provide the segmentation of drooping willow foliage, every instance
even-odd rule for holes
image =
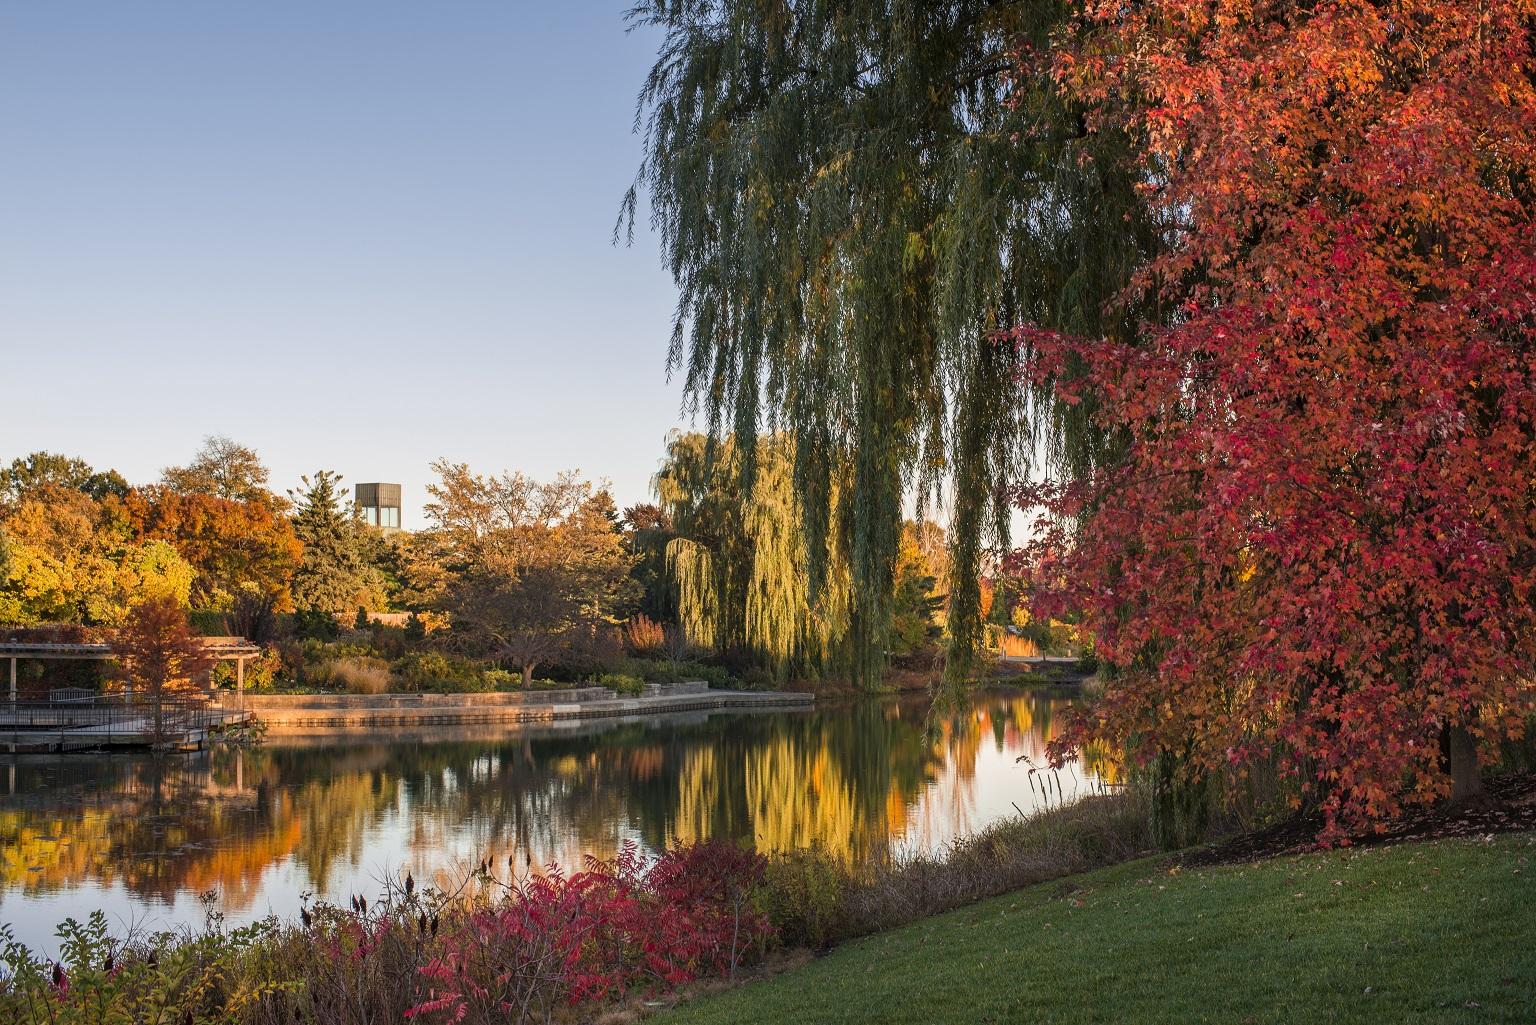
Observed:
[[[1096,448],[1085,409],[1034,401],[1019,386],[1020,354],[992,333],[1023,321],[1094,335],[1124,330],[1105,315],[1107,301],[1120,292],[1149,239],[1114,135],[1087,132],[1082,113],[1061,99],[1040,60],[1072,7],[1067,3],[893,0],[647,0],[631,10],[632,23],[661,31],[662,46],[639,99],[646,153],[620,222],[632,225],[641,191],[647,195],[679,293],[670,358],[712,436],[736,438],[735,469],[747,487],[763,464],[754,438],[780,432],[795,438],[791,462],[812,597],[828,585],[829,551],[846,550],[850,574],[849,649],[855,675],[871,682],[881,673],[904,501],[936,497],[947,505],[955,582],[950,598],[951,667],[962,672],[980,634],[979,577],[984,546],[1007,543],[1009,485],[1029,475],[1032,459],[1082,467]],[[846,493],[834,495],[835,468],[846,467]]]
[[[676,534],[666,551],[667,576],[675,592],[680,622],[692,643],[719,651],[742,653],[767,664],[780,679],[793,673],[841,675],[849,670],[849,576],[847,555],[836,549],[820,553],[826,567],[822,587],[813,594],[807,580],[811,560],[794,490],[792,444],[781,435],[756,441],[757,468],[749,488],[741,489],[740,451],[730,437],[715,443],[698,432],[672,435],[665,464],[655,479],[655,490]],[[837,545],[836,535],[827,535],[828,544]]]

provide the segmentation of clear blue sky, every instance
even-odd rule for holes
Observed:
[[[442,455],[488,471],[512,468],[542,477],[569,466],[612,481],[621,504],[644,498],[668,429],[680,423],[678,386],[667,384],[664,363],[674,292],[654,239],[642,230],[632,248],[609,244],[618,204],[639,160],[641,142],[631,131],[634,101],[657,41],[624,29],[624,1],[372,0],[40,0],[0,5],[0,460],[42,449],[74,454],[142,483],[191,456],[205,434],[224,433],[259,450],[281,491],[315,468],[337,469],[351,482],[381,480],[405,484],[407,526],[415,526],[429,461]]]

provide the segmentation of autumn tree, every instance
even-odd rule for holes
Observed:
[[[136,696],[142,695],[152,706],[154,737],[163,738],[166,734],[165,704],[171,697],[196,693],[214,665],[201,639],[191,633],[184,608],[170,598],[152,598],[138,605],[132,610],[112,641],[115,681]]]
[[[374,608],[382,603],[382,575],[369,563],[370,533],[341,484],[340,475],[325,469],[303,479],[303,486],[289,494],[295,508],[293,519],[294,532],[303,546],[303,558],[293,578],[294,603],[299,610],[337,617],[353,614],[361,607]]]
[[[190,463],[182,467],[168,467],[162,471],[162,484],[171,491],[185,495],[207,495],[228,501],[247,503],[271,503],[276,499],[268,488],[269,472],[255,450],[221,435],[208,436]]]
[[[190,597],[195,607],[226,613],[232,632],[259,642],[267,639],[274,625],[274,614],[292,608],[291,583],[302,556],[302,547],[288,518],[280,513],[271,502],[239,502],[200,493],[183,494],[163,488],[131,493],[122,503],[122,514],[139,537],[168,541],[197,570]]]
[[[0,508],[7,557],[0,571],[0,622],[26,625],[50,622],[113,626],[123,621],[132,605],[152,597],[168,597],[183,605],[187,602],[195,571],[170,543],[137,537],[122,517],[115,497],[109,491],[106,503],[95,501],[83,489],[53,484],[30,485],[21,501]]]
[[[39,489],[53,487],[79,491],[97,502],[110,494],[122,496],[128,492],[130,486],[116,470],[97,471],[82,459],[45,452],[35,452],[25,457],[16,459],[0,471],[0,502],[17,504]]]
[[[630,561],[611,496],[569,471],[544,484],[514,472],[488,477],[473,473],[466,465],[440,460],[431,466],[440,479],[426,488],[431,499],[423,510],[431,527],[421,535],[417,559],[431,564],[431,603],[450,617],[459,643],[517,668],[526,687],[539,666],[567,657],[593,641],[595,632],[610,627],[633,600],[637,589],[629,577]]]
[[[1123,439],[1124,455],[1083,478],[1025,491],[1051,513],[1027,554],[1038,580],[1057,580],[1056,605],[1080,608],[1113,672],[1103,700],[1070,736],[1127,743],[1140,759],[1177,757],[1194,777],[1274,757],[1301,782],[1302,800],[1323,812],[1330,835],[1367,826],[1414,804],[1478,794],[1480,760],[1523,731],[1536,697],[1536,231],[1536,5],[1528,0],[1280,3],[1164,2],[1090,4],[1077,44],[1053,62],[1064,87],[1093,106],[1092,124],[1134,136],[1149,209],[1166,230],[1167,253],[1146,266],[1138,286],[1168,312],[1134,347],[1028,329],[1017,336],[1043,382],[1071,360],[1094,368],[1088,387],[1061,386],[1063,403],[1097,397],[1101,427]]]
[[[893,656],[909,657],[923,652],[934,653],[942,636],[943,612],[947,574],[947,554],[943,529],[934,523],[906,521],[903,525],[894,578],[893,617],[890,645]]]

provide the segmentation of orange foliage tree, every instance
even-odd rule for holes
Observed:
[[[165,734],[164,701],[170,697],[195,693],[214,664],[201,639],[190,632],[186,612],[173,598],[160,597],[147,600],[130,611],[126,623],[117,631],[113,641],[114,668],[113,677],[116,683],[147,699],[152,707],[155,736]]]
[[[197,572],[192,595],[193,606],[228,612],[232,630],[259,642],[269,630],[273,611],[286,611],[292,606],[291,585],[304,551],[288,518],[269,501],[237,501],[200,493],[183,494],[160,488],[130,493],[121,503],[128,521],[139,536],[170,541]]]
[[[1146,198],[1166,228],[1165,253],[1146,268],[1138,286],[1168,312],[1133,348],[1024,329],[1016,334],[1043,378],[1086,363],[1089,375],[1058,391],[1069,403],[1093,396],[1101,425],[1122,454],[1080,481],[1025,488],[1020,501],[1049,511],[1023,560],[1060,585],[1046,605],[1081,608],[1104,656],[1118,668],[1100,705],[1070,733],[1067,746],[1103,739],[1129,744],[1141,758],[1173,753],[1197,775],[1274,756],[1300,780],[1301,800],[1322,812],[1328,836],[1371,827],[1413,803],[1478,795],[1479,759],[1522,732],[1536,702],[1536,76],[1533,0],[1401,0],[1397,3],[1156,0],[1142,4],[1090,2],[1077,41],[1054,57],[1062,87],[1095,104],[1097,124],[1128,128],[1138,141]]]

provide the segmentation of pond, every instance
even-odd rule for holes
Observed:
[[[103,908],[117,932],[200,924],[207,892],[229,923],[295,915],[305,894],[345,903],[354,893],[376,896],[386,875],[410,870],[419,881],[449,886],[482,856],[523,869],[551,864],[578,865],[583,854],[611,855],[628,839],[649,850],[710,837],[735,837],[770,853],[814,844],[850,860],[940,850],[948,840],[998,820],[1081,797],[1103,786],[1106,767],[1073,764],[1057,772],[1045,771],[1044,745],[1059,729],[1068,698],[1043,692],[981,692],[928,725],[928,698],[909,696],[823,704],[812,710],[689,714],[638,721],[592,720],[571,728],[466,736],[464,730],[406,738],[269,738],[264,744],[157,760],[148,757],[0,756],[0,919],[33,948],[54,952],[56,924]]]

